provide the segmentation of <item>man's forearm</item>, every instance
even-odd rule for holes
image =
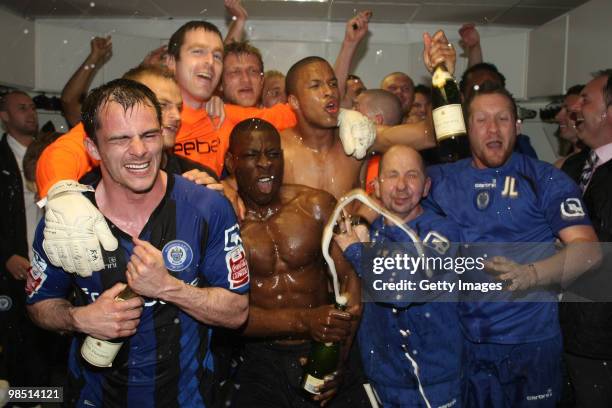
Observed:
[[[169,283],[160,296],[161,300],[174,304],[193,317],[197,320],[206,324],[231,328],[238,328],[246,321],[248,314],[248,294],[237,294],[223,288],[217,287],[197,288],[175,278],[172,278]]]
[[[544,286],[554,284],[559,284],[564,287],[590,269],[597,266],[601,261],[602,256],[600,247],[597,242],[579,241],[575,241],[570,243],[560,251],[551,257],[533,263],[537,277],[537,286]]]
[[[370,149],[376,152],[382,153],[389,149],[392,145],[399,144],[406,145],[412,147],[417,150],[424,150],[436,146],[432,122],[428,119],[417,123],[412,123],[393,126],[378,126],[376,139],[373,145]]]
[[[74,316],[75,307],[65,299],[49,299],[27,306],[27,310],[30,317],[38,326],[48,330],[62,332],[72,332],[79,331]]]
[[[341,46],[341,47],[334,65],[334,71],[336,75],[338,86],[339,94],[342,99],[346,91],[346,81],[348,77],[349,72],[353,57],[358,45],[358,43],[344,41]]]
[[[75,126],[80,120],[80,111],[81,105],[80,100],[82,95],[86,94],[89,87],[95,75],[101,67],[95,63],[94,57],[90,55],[71,77],[62,90],[61,99],[64,114],[71,127]]]

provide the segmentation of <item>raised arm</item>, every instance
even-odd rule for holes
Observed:
[[[85,60],[65,85],[62,91],[61,99],[64,115],[71,128],[81,121],[81,99],[86,94],[91,83],[96,74],[100,69],[112,55],[112,41],[110,36],[106,37],[96,37],[91,40],[91,49],[90,53]]]
[[[343,97],[346,91],[346,83],[354,55],[357,48],[362,40],[368,32],[368,23],[372,15],[371,11],[367,10],[359,13],[347,22],[346,27],[345,36],[334,65],[334,69],[338,83],[339,96]]]
[[[223,0],[228,14],[232,16],[232,21],[230,24],[224,43],[227,44],[234,41],[239,42],[243,40],[244,28],[248,17],[248,13],[239,0]]]
[[[483,62],[483,58],[479,32],[477,30],[474,23],[466,23],[460,28],[459,33],[461,37],[460,44],[463,48],[468,59],[468,68],[476,64]]]

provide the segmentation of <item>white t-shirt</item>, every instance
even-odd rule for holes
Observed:
[[[7,135],[7,142],[13,153],[17,162],[20,171],[23,190],[23,195],[25,207],[27,237],[29,256],[30,261],[32,258],[32,244],[36,228],[43,214],[41,209],[36,204],[36,195],[25,187],[26,183],[23,168],[23,160],[26,150],[26,146],[24,146],[15,139],[11,135]]]

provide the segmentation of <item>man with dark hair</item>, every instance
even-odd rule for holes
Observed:
[[[463,101],[467,101],[486,82],[490,82],[499,86],[505,88],[506,84],[506,78],[497,68],[494,64],[482,62],[472,66],[465,71],[460,82],[460,90]],[[538,158],[537,154],[531,144],[528,136],[522,133],[517,136],[515,147],[515,151],[536,159]]]
[[[345,111],[340,110],[337,81],[331,66],[322,58],[313,56],[302,59],[292,66],[287,74],[286,85],[289,104],[296,113],[298,120],[297,126],[282,132],[282,141],[285,160],[284,180],[288,183],[301,184],[327,191],[338,199],[353,188],[360,186],[360,172],[364,162],[365,151],[357,158],[344,154],[342,144],[335,131],[335,125]],[[431,147],[433,143],[427,122],[391,127],[381,127],[372,145],[367,151],[384,151],[394,144],[403,143],[419,149]]]
[[[612,407],[612,305],[609,301],[610,271],[611,257],[608,249],[601,266],[594,271],[578,278],[563,295],[563,302],[560,307],[560,316],[563,335],[566,362],[575,397],[575,407]],[[578,99],[569,107],[580,141],[587,146],[588,153],[571,156],[566,163],[582,155],[582,167],[578,166],[578,160],[568,170],[568,174],[581,186],[583,199],[599,240],[606,243],[612,242],[612,189],[610,182],[612,175],[612,69],[596,72],[595,76],[580,92]]]
[[[349,359],[349,351],[361,311],[360,288],[357,277],[336,246],[332,245],[331,252],[338,274],[340,290],[348,299],[347,311],[335,309],[333,297],[329,290],[330,280],[321,250],[321,240],[325,226],[333,211],[336,201],[330,193],[299,185],[283,184],[283,170],[284,164],[280,136],[272,125],[257,118],[238,123],[232,132],[230,146],[227,156],[227,168],[235,175],[239,191],[248,211],[242,226],[244,243],[254,282],[251,292],[249,317],[243,331],[245,337],[244,360],[238,370],[237,377],[240,388],[233,405],[237,407],[312,407],[329,400],[331,407],[354,407],[367,406],[367,397],[356,376],[354,359]],[[299,359],[308,355],[312,340],[323,342],[341,342],[342,348],[339,370],[345,373],[345,382],[338,388],[337,381],[326,381],[312,402],[300,388],[302,369]]]
[[[341,106],[348,109],[352,109],[356,99],[366,88],[361,78],[353,74],[348,74],[346,81],[346,90],[342,98]]]
[[[460,227],[462,243],[506,243],[503,247],[486,245],[487,268],[490,273],[505,282],[512,293],[496,302],[474,301],[460,303],[459,310],[467,361],[465,407],[501,407],[530,405],[553,408],[560,394],[560,361],[562,348],[555,293],[547,288],[552,285],[565,284],[600,260],[598,248],[580,244],[598,241],[586,215],[575,183],[553,166],[513,151],[519,126],[515,101],[505,88],[486,82],[464,104],[472,157],[428,169],[432,180],[431,201]],[[554,242],[558,239],[566,246],[555,254]],[[482,252],[466,254],[484,256]],[[485,245],[472,245],[472,250]]]
[[[225,102],[245,107],[258,107],[261,103],[261,98],[264,80],[263,76],[264,68],[263,62],[260,51],[246,40],[239,42],[232,42],[225,45],[224,66],[221,82],[221,89],[223,93],[223,98]]]
[[[561,157],[554,163],[557,168],[561,168],[565,172],[569,174],[573,173],[573,162],[580,167],[575,170],[580,172],[583,164],[587,156],[584,156],[587,152],[583,153],[582,157],[567,162],[567,159],[579,153],[583,150],[584,145],[579,141],[577,131],[575,127],[575,123],[571,120],[569,107],[573,106],[577,102],[585,85],[574,85],[568,89],[565,95],[560,109],[554,118],[559,126],[557,134],[559,139],[559,149],[558,153]]]
[[[499,84],[502,88],[506,86],[506,78],[493,63],[481,62],[470,66],[463,74],[459,84],[460,91],[466,101],[477,89],[473,87],[479,86],[485,82],[488,81]]]
[[[161,110],[155,96],[146,86],[131,80],[119,79],[93,90],[84,103],[82,116],[88,136],[86,143],[89,153],[100,162],[101,177],[92,177],[92,185],[82,189],[91,205],[96,205],[111,224],[110,232],[119,243],[119,247],[102,254],[103,269],[87,277],[73,274],[51,265],[50,258],[56,254],[43,243],[43,230],[47,221],[41,221],[34,242],[34,259],[27,286],[29,312],[35,322],[46,329],[75,333],[70,356],[69,384],[63,396],[70,405],[87,406],[209,406],[214,392],[213,374],[215,367],[209,344],[213,326],[237,328],[247,319],[249,275],[238,227],[230,204],[217,193],[196,186],[188,181],[160,170],[163,146],[160,122]],[[124,344],[110,367],[93,369],[78,357],[84,335],[93,336],[100,344],[120,338]],[[115,299],[127,286],[138,296],[120,302]],[[79,303],[72,305],[66,298],[75,286]],[[91,253],[68,253],[73,261],[82,256],[93,262]]]
[[[408,123],[413,123],[422,120],[426,120],[431,114],[431,88],[424,85],[420,84],[415,87],[415,95],[413,104],[409,113]]]
[[[233,105],[224,105],[227,118],[221,125],[214,123],[204,108],[210,100],[219,82],[223,65],[223,42],[218,30],[213,24],[199,21],[185,23],[172,37],[169,46],[167,65],[173,71],[181,92],[184,105],[181,114],[182,123],[176,138],[174,152],[211,168],[220,177],[223,167],[224,157],[228,147],[230,131],[234,124],[245,118],[260,117],[268,120],[279,129],[295,126],[295,116],[290,106],[279,104],[269,109],[246,108]],[[64,172],[65,168],[54,169],[54,164],[62,161],[61,156],[73,157],[73,162],[79,165],[89,160],[80,143],[64,142],[63,146],[50,150],[49,154],[44,153],[39,162],[39,167],[53,170],[51,176],[47,178],[46,188],[41,190],[41,194],[45,194],[47,188],[64,180],[71,180],[75,172]],[[367,122],[360,114],[346,115],[340,126],[344,136],[343,140],[351,146],[344,149],[349,155],[355,152],[355,140],[369,139],[371,132]],[[63,223],[56,226],[67,230],[79,229],[83,226],[73,216],[81,201],[76,198],[67,208],[59,209],[64,214]],[[96,252],[101,250],[92,231],[84,231],[85,235],[94,237],[85,244],[81,241],[75,242],[69,239],[58,240],[53,244],[62,248],[66,254],[71,246],[78,246]],[[92,271],[84,264],[80,262],[78,273],[89,275]],[[73,263],[60,265],[65,269],[75,272]],[[46,234],[46,240],[53,241],[57,234]],[[98,217],[98,214],[86,214],[78,213],[88,217]],[[70,132],[81,132],[82,137],[82,130],[77,127]],[[53,207],[53,201],[49,200],[49,205]]]

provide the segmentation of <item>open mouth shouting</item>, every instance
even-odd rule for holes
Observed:
[[[257,179],[257,189],[262,193],[267,194],[271,193],[274,182],[275,176],[268,176],[266,177],[261,177]]]
[[[332,100],[327,103],[326,102],[325,108],[324,108],[326,112],[332,115],[336,115],[337,114],[339,110],[339,106],[337,100]]]

